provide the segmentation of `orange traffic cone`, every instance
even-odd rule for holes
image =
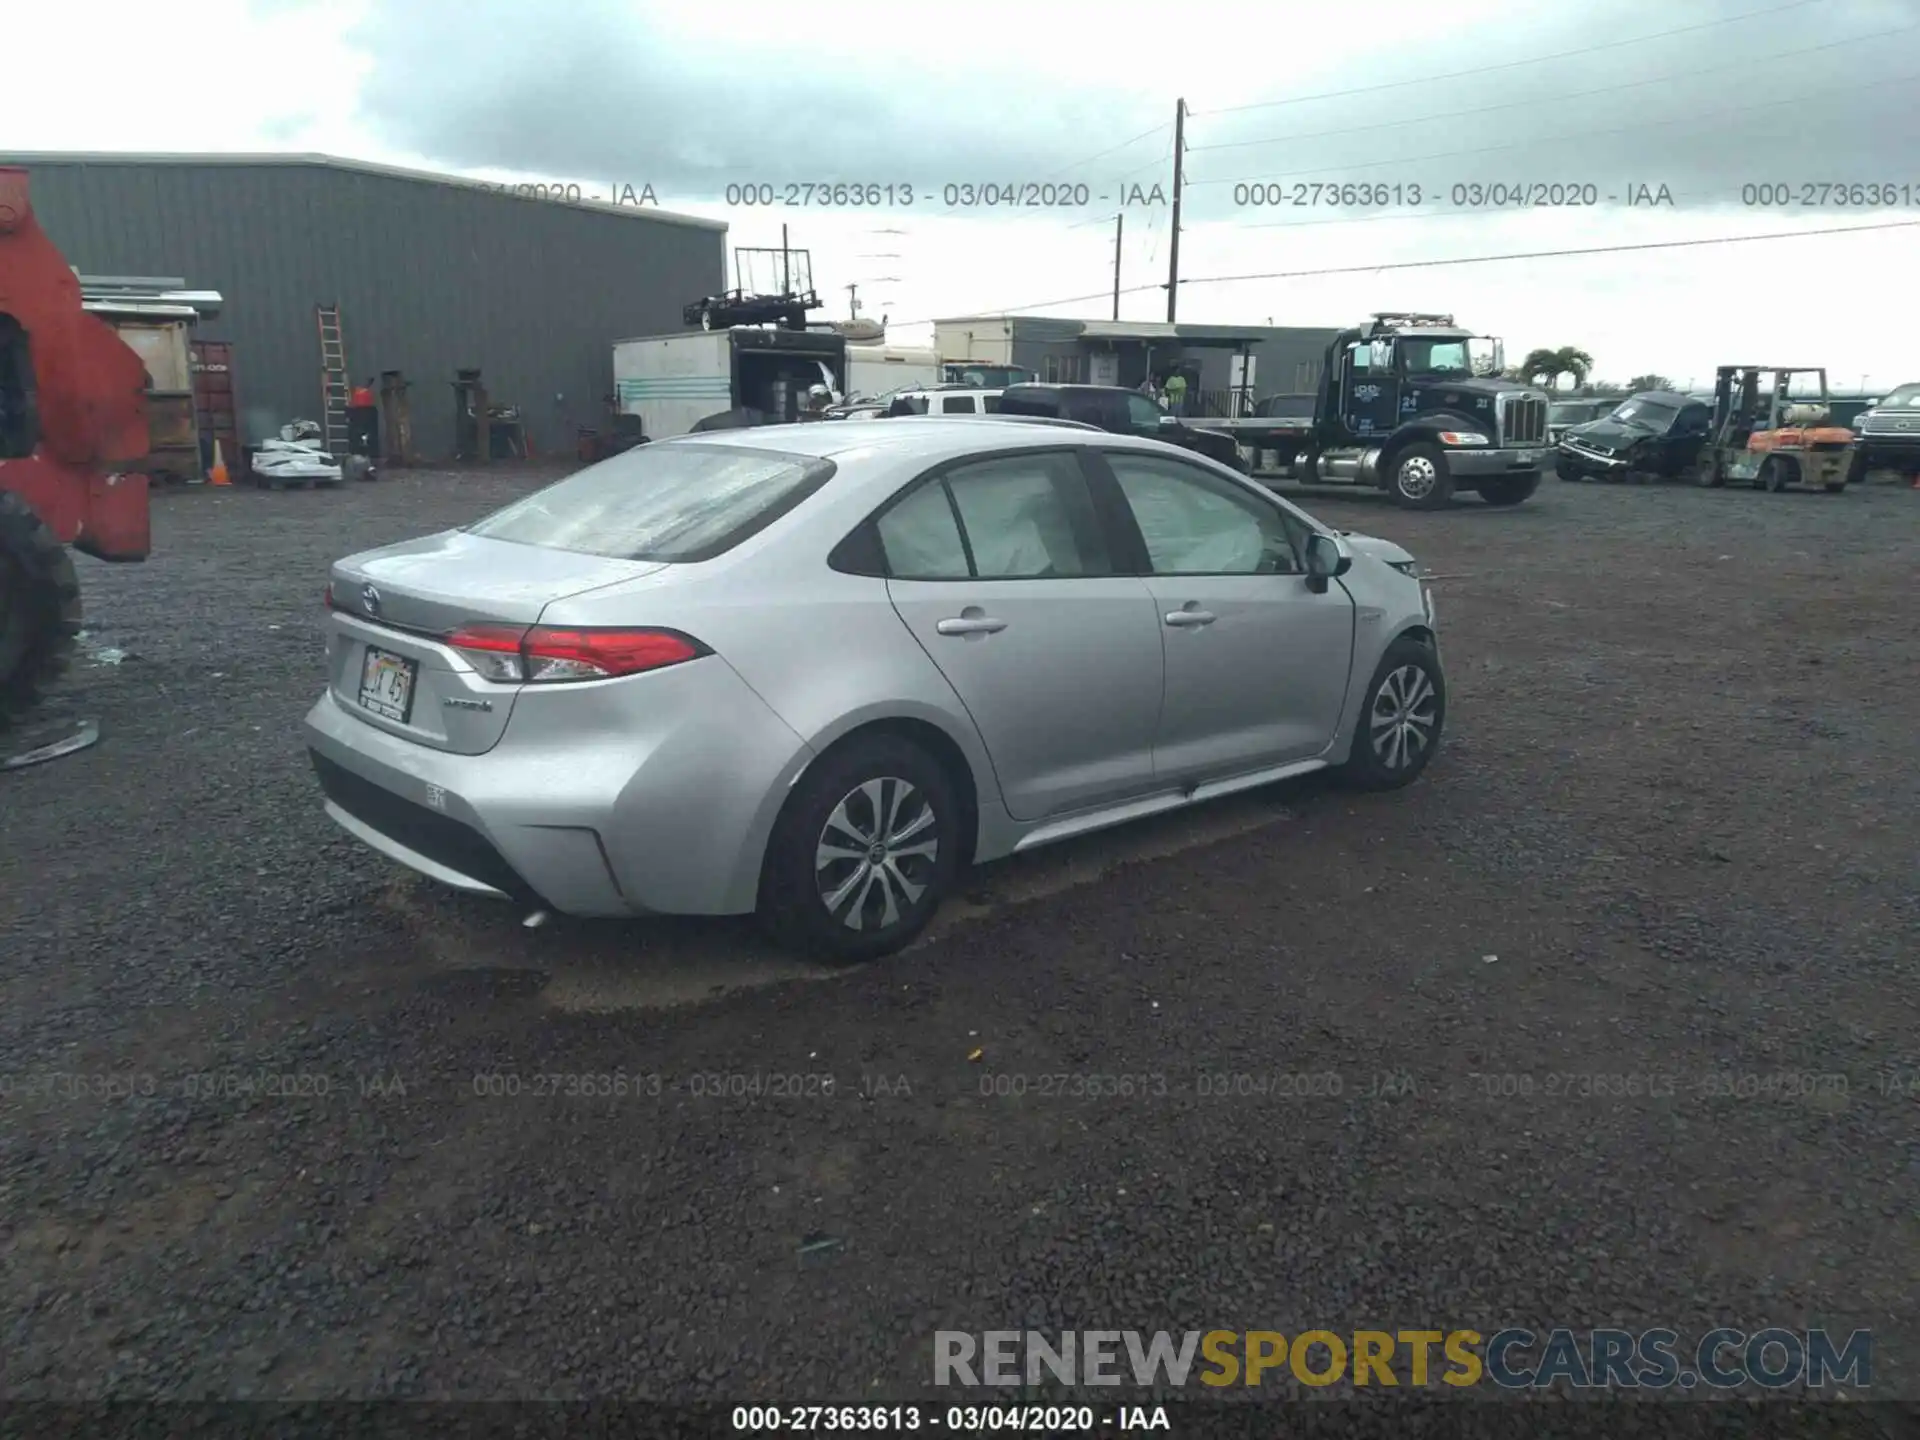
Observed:
[[[224,460],[220,442],[216,440],[213,465],[209,477],[210,484],[214,486],[231,486],[231,481]]]

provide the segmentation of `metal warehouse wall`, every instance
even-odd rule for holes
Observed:
[[[573,452],[576,426],[604,424],[602,397],[612,390],[611,344],[619,338],[683,330],[682,306],[725,288],[727,268],[725,227],[673,220],[636,209],[612,212],[310,162],[222,163],[0,156],[0,164],[27,165],[36,215],[70,263],[89,275],[180,276],[189,287],[221,291],[225,312],[195,330],[203,338],[233,341],[236,392],[248,441],[258,442],[292,418],[320,419],[320,378],[315,303],[339,303],[350,377],[355,383],[384,369],[402,369],[410,380],[415,444],[426,458],[449,456],[453,447],[455,369],[479,366],[493,402],[519,405],[539,453]]]
[[[1274,331],[1271,338],[1255,341],[1249,349],[1254,358],[1255,393],[1262,397],[1279,394],[1311,394],[1317,386],[1324,362],[1326,348],[1339,332],[1333,329],[1303,329]]]

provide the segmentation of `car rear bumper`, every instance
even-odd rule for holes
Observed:
[[[1459,448],[1446,451],[1449,474],[1455,478],[1485,478],[1539,470],[1545,451],[1541,448],[1493,448],[1479,449]]]
[[[463,755],[436,750],[361,721],[329,690],[311,708],[302,727],[331,819],[362,842],[441,884],[580,916],[747,913],[755,908],[762,853],[781,804],[812,752],[717,656],[652,675],[567,689],[574,693],[521,691],[502,741],[484,755]]]

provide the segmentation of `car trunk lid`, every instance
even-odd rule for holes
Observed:
[[[335,564],[330,577],[333,617],[329,638],[329,685],[336,703],[364,723],[431,748],[463,754],[481,754],[499,743],[521,685],[487,680],[445,639],[461,627],[476,624],[530,627],[552,602],[663,569],[660,563],[614,559],[474,536],[456,530],[352,556]]]

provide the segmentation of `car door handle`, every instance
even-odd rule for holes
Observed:
[[[962,636],[997,633],[1007,628],[1007,621],[984,616],[966,616],[957,618],[944,619],[938,622],[936,628],[939,634],[949,636]]]
[[[1168,626],[1187,628],[1203,626],[1214,622],[1216,616],[1208,611],[1197,609],[1184,609],[1165,614],[1165,622]]]

